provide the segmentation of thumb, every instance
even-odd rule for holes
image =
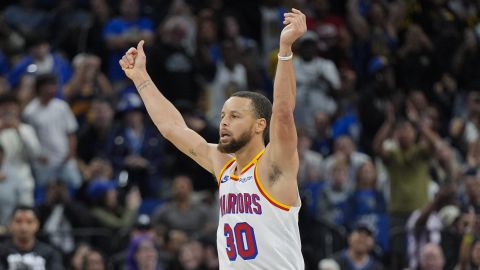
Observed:
[[[144,55],[145,54],[144,51],[143,47],[144,43],[144,40],[142,40],[138,43],[137,47],[137,51],[142,54]]]

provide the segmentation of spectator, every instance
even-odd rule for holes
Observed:
[[[69,267],[66,269],[73,270],[83,270],[84,258],[85,256],[91,249],[90,245],[86,243],[81,243],[76,246],[74,252],[73,250],[72,254]]]
[[[116,189],[116,183],[111,181],[98,180],[96,181],[92,181],[88,186],[88,194],[93,201],[94,199],[94,205],[91,211],[91,213],[101,227],[112,230],[113,232],[133,226],[138,209],[141,201],[138,189],[133,188],[127,195],[125,208],[121,206],[118,201],[118,193]]]
[[[223,101],[234,93],[238,91],[246,90],[248,80],[245,66],[240,61],[240,50],[233,41],[227,41],[229,40],[221,42],[221,54],[223,58],[222,61],[217,62],[216,67],[216,72],[210,86],[210,90],[207,94],[208,100],[208,105],[207,116],[211,124],[219,123]]]
[[[351,226],[361,221],[368,222],[375,228],[376,233],[374,236],[376,241],[380,246],[384,252],[388,252],[389,246],[389,221],[386,201],[382,192],[377,189],[377,172],[372,161],[366,161],[358,169],[356,177],[355,189],[349,196],[346,203],[345,218],[345,225],[348,229],[352,229]]]
[[[129,270],[160,270],[165,269],[158,264],[158,252],[155,247],[153,239],[148,236],[142,235],[144,236],[138,236],[132,239],[128,248],[127,266],[126,269]]]
[[[207,219],[208,213],[204,206],[192,201],[192,181],[187,175],[178,175],[173,179],[172,190],[172,201],[162,205],[157,209],[155,211],[152,218],[154,226],[166,227],[169,230],[180,230],[184,232],[188,235],[201,234],[208,226],[209,220]]]
[[[444,269],[444,263],[445,263],[443,254],[439,244],[430,243],[426,245],[425,245],[420,252],[420,259],[419,257],[420,265],[420,270],[440,270]]]
[[[394,112],[393,106],[389,106],[385,122],[375,137],[373,147],[375,151],[383,160],[387,169],[390,179],[390,189],[391,199],[390,204],[391,222],[392,226],[404,226],[409,215],[416,209],[422,208],[426,206],[429,200],[428,191],[431,180],[429,174],[428,168],[433,149],[437,142],[437,135],[431,131],[424,121],[420,121],[417,111],[410,105],[408,111],[410,120],[400,120],[395,123]],[[394,144],[389,147],[384,143],[393,130],[395,140]],[[417,142],[415,126],[419,127],[423,141]]]
[[[359,223],[351,233],[348,238],[348,248],[333,256],[336,262],[340,265],[340,269],[345,270],[358,270],[362,269],[367,270],[379,270],[384,269],[383,265],[373,256],[369,254],[373,249],[375,245],[374,235],[375,233],[373,229],[366,223]]]
[[[20,121],[21,112],[20,103],[13,95],[6,94],[0,96],[0,143],[4,149],[4,165],[10,172],[15,174],[18,179],[18,185],[21,190],[21,201],[27,205],[33,205],[34,201],[34,188],[35,184],[31,169],[31,162],[39,157],[41,147],[34,129],[31,126]]]
[[[309,149],[311,148],[312,140],[310,135],[307,129],[303,128],[297,128],[298,142],[298,152],[300,161],[300,165],[298,174],[297,178],[300,186],[326,179],[325,178],[323,163],[323,157],[318,153]]]
[[[23,101],[25,99],[27,104],[30,98],[35,91],[29,88],[31,84],[31,76],[38,76],[48,74],[53,74],[57,77],[57,82],[55,94],[58,97],[63,97],[62,87],[71,79],[72,71],[70,63],[59,54],[52,51],[50,43],[42,35],[31,38],[28,44],[28,54],[22,57],[14,67],[11,70],[8,76],[8,80],[13,89],[19,88],[20,93],[24,98],[19,98]]]
[[[314,116],[315,125],[314,126],[314,133],[312,146],[312,150],[319,152],[322,156],[326,157],[330,155],[333,151],[334,140],[333,139],[333,133],[331,125],[331,117],[327,113],[323,112],[317,112]]]
[[[73,187],[77,188],[81,183],[81,176],[78,170],[77,164],[74,158],[76,154],[76,132],[78,125],[67,103],[54,97],[58,85],[57,78],[53,75],[48,74],[37,77],[36,88],[37,96],[26,107],[23,113],[26,122],[32,125],[36,132],[41,146],[41,153],[39,158],[33,162],[35,175],[38,186],[43,187],[49,182],[57,178],[64,180]]]
[[[38,241],[35,235],[38,231],[40,224],[34,209],[26,206],[17,206],[13,212],[11,218],[10,227],[12,234],[12,239],[5,242],[0,246],[0,267],[3,269],[42,269],[63,270],[62,258],[58,252],[49,245]]]
[[[344,159],[338,159],[332,167],[331,179],[327,179],[327,186],[320,191],[317,210],[316,218],[321,220],[330,222],[336,225],[345,225],[345,209],[347,198],[351,188],[348,184],[348,165]]]
[[[461,245],[459,259],[457,267],[454,269],[461,270],[471,270],[478,269],[480,265],[480,239],[473,234],[478,228],[475,212],[471,209],[468,214],[466,218],[466,224]]]
[[[445,269],[454,269],[459,261],[459,256],[461,247],[462,239],[466,229],[464,225],[467,219],[467,215],[462,215],[461,211],[458,206],[452,205],[447,205],[441,209],[438,213],[439,218],[441,219],[443,228],[441,235],[441,245],[442,249],[445,259]]]
[[[82,270],[107,270],[104,257],[101,253],[101,252],[94,249],[90,249],[85,255],[83,261],[83,265]]]
[[[164,155],[164,140],[158,137],[156,129],[147,123],[144,118],[143,105],[141,100],[138,94],[130,93],[124,96],[118,105],[118,110],[123,122],[113,133],[113,135],[110,139],[108,149],[108,155],[114,168],[116,174],[123,170],[128,171],[129,185],[137,185],[143,197],[156,197],[160,196],[154,192],[158,190],[162,177],[161,165]]]
[[[108,79],[100,70],[101,63],[100,58],[94,55],[82,53],[84,54],[77,54],[73,60],[74,73],[72,79],[64,86],[64,95],[66,100],[70,105],[74,114],[80,122],[85,121],[86,115],[91,105],[92,99],[98,96],[110,97],[114,95],[112,87]]]
[[[337,69],[334,63],[330,60],[319,57],[316,46],[318,40],[318,36],[315,32],[309,31],[298,40],[298,57],[294,58],[294,64],[297,76],[297,108],[295,117],[297,125],[313,126],[314,121],[312,115],[319,111],[323,111],[329,114],[333,114],[337,110],[337,105],[331,96],[333,92],[340,89],[340,77]]]
[[[193,27],[187,19],[181,16],[173,16],[168,18],[161,28],[157,32],[157,42],[152,46],[151,59],[148,63],[148,68],[152,73],[152,80],[158,85],[165,97],[174,102],[181,100],[187,100],[193,104],[197,104],[202,93],[197,77],[197,72],[194,59],[187,50],[188,29]]]
[[[107,64],[108,68],[108,77],[111,81],[113,83],[114,89],[120,89],[126,86],[125,78],[118,62],[124,51],[128,50],[129,47],[135,44],[140,40],[144,40],[148,44],[152,43],[154,36],[154,27],[153,23],[149,18],[140,16],[140,2],[137,0],[122,0],[120,3],[120,16],[109,20],[106,24],[103,31],[103,37],[109,51],[109,60]]]
[[[109,141],[113,138],[114,115],[114,111],[110,100],[104,97],[96,97],[91,101],[91,105],[87,112],[88,116],[84,124],[79,131],[78,140],[78,149],[77,154],[80,160],[85,163],[89,163],[96,157],[107,158],[108,150],[107,150]]]
[[[47,187],[46,198],[44,202],[37,206],[39,218],[41,225],[41,231],[47,235],[49,239],[49,243],[57,248],[65,254],[69,254],[74,250],[75,242],[80,239],[75,239],[74,230],[75,228],[90,227],[93,225],[93,220],[88,211],[83,205],[78,202],[71,200],[68,188],[65,183],[60,181],[50,183]]]
[[[16,205],[21,204],[22,188],[20,182],[21,181],[14,172],[4,166],[4,149],[0,143],[0,206],[1,204],[0,213],[0,235],[4,235],[7,230],[6,226],[8,225],[9,219],[13,210],[15,209]]]
[[[22,0],[14,4],[9,6],[4,10],[3,15],[8,26],[12,28],[17,30],[22,36],[28,38],[40,32],[47,30],[45,27],[48,20],[48,15],[43,11],[39,9],[36,5],[36,1],[32,0]]]
[[[331,177],[332,171],[332,165],[336,163],[339,160],[345,160],[347,163],[348,169],[347,167],[348,174],[347,179],[349,186],[353,187],[356,181],[355,181],[359,167],[370,160],[370,159],[366,154],[358,152],[354,143],[349,136],[339,136],[335,141],[334,149],[334,153],[328,157],[325,161],[325,168],[327,177]]]

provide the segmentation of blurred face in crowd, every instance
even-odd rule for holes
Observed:
[[[476,203],[480,202],[480,179],[477,179],[480,177],[472,176],[467,176],[465,180],[467,194],[468,194],[469,199],[472,203]]]
[[[156,248],[155,247],[153,240],[145,239],[140,242],[136,252],[135,255],[135,259],[137,263],[138,267],[139,270],[155,270],[157,265],[158,257],[158,252]]]
[[[386,13],[383,7],[378,3],[374,3],[370,8],[370,10],[369,17],[372,24],[372,25],[379,26],[383,25],[383,22],[385,18],[385,13]]]
[[[35,238],[35,234],[38,232],[39,226],[39,222],[35,214],[32,210],[17,210],[14,214],[11,221],[10,228],[12,232],[15,239],[20,242],[26,242],[31,241]]]
[[[235,97],[231,97],[224,104],[221,114],[221,119],[219,129],[220,133],[220,137],[218,145],[218,150],[225,153],[235,153],[249,143],[252,138],[257,134],[262,134],[266,126],[266,121],[262,118],[257,120],[252,107],[252,102],[249,98]]]
[[[355,150],[355,146],[351,138],[347,136],[340,136],[335,142],[335,152],[338,152],[343,154],[348,158]]]
[[[311,61],[316,55],[317,57],[317,44],[315,40],[303,40],[299,45],[299,53],[301,57],[304,61]]]
[[[208,19],[203,19],[199,24],[198,38],[200,42],[209,44],[215,42],[217,39],[217,30],[215,24],[212,20]]]
[[[224,20],[225,33],[227,37],[232,38],[236,37],[240,35],[240,31],[238,23],[234,16],[226,16]]]
[[[442,251],[439,246],[435,244],[429,243],[424,246],[421,251],[420,256],[420,266],[422,270],[442,270],[444,265],[444,259]]]
[[[124,0],[121,2],[120,9],[121,13],[125,18],[129,19],[133,19],[137,18],[138,15],[140,10],[138,0]]]
[[[375,167],[371,161],[366,161],[366,162],[362,164],[358,170],[357,175],[357,187],[362,189],[374,189],[376,185],[376,180],[377,176]]]
[[[55,96],[57,89],[57,84],[56,82],[53,82],[45,84],[41,86],[40,87],[38,92],[41,100],[48,101],[55,97]]]
[[[91,251],[86,254],[84,259],[85,261],[85,270],[104,270],[105,268],[105,266],[104,261],[102,256],[99,252],[95,251]]]
[[[471,254],[471,261],[476,265],[480,265],[480,241],[476,240],[478,241],[475,241],[472,247]]]
[[[413,126],[410,122],[406,121],[398,122],[395,131],[395,136],[399,144],[402,149],[407,149],[412,146],[415,142],[416,136],[416,132]]]
[[[43,42],[41,43],[36,45],[31,48],[31,53],[34,59],[41,61],[45,59],[49,54],[50,52],[50,45],[47,43],[49,42]]]
[[[362,229],[358,229],[353,231],[350,235],[348,239],[349,245],[349,249],[353,252],[357,254],[365,254],[369,253],[374,246],[374,239],[372,235],[369,231]]]
[[[127,112],[125,117],[126,117],[127,126],[133,128],[138,128],[143,126],[143,124],[144,116],[142,112],[138,110],[132,110]]]
[[[189,200],[191,192],[192,192],[192,185],[191,181],[189,177],[184,175],[179,175],[174,179],[173,186],[172,190],[174,198],[178,201],[185,201]]]
[[[315,126],[317,133],[322,134],[323,134],[329,130],[330,130],[330,118],[328,114],[324,112],[319,112],[315,114],[315,119],[314,117],[315,122]]]
[[[204,260],[204,251],[202,246],[200,242],[194,241],[191,242],[187,243],[181,247],[179,257],[180,262],[184,269],[195,269],[199,268],[202,264]]]
[[[108,5],[105,0],[91,0],[90,3],[90,9],[95,13],[96,17],[100,19],[100,21],[105,21],[109,18],[110,14],[110,10]]]
[[[114,113],[112,108],[110,104],[106,101],[100,100],[94,100],[91,105],[90,110],[90,112],[89,116],[91,116],[93,124],[98,127],[107,127],[111,125],[112,123]]]
[[[90,247],[86,244],[81,244],[76,248],[71,260],[71,265],[74,270],[81,270],[83,267],[84,259],[86,255],[90,252]]]

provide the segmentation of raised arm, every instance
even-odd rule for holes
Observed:
[[[296,174],[298,169],[297,136],[293,112],[294,112],[296,96],[296,87],[295,72],[292,57],[292,45],[306,30],[305,15],[298,10],[292,8],[292,12],[285,13],[284,25],[286,25],[281,34],[280,39],[279,58],[276,71],[274,86],[272,114],[270,126],[270,142],[266,151],[266,155],[270,163],[281,169],[294,174],[294,177],[287,177],[290,179],[296,179]]]
[[[221,154],[216,149],[216,145],[208,144],[205,139],[189,128],[187,126],[179,111],[174,107],[172,103],[165,98],[152,81],[146,70],[146,56],[143,47],[144,42],[143,40],[138,43],[137,48],[131,47],[119,62],[126,75],[133,81],[146,107],[148,113],[154,123],[163,136],[177,147],[181,151],[190,157],[209,172],[214,173],[214,159]]]

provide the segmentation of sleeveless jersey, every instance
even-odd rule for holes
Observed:
[[[242,169],[241,174],[237,176],[233,174],[236,166],[235,159],[230,160],[218,174],[220,203],[219,224],[217,231],[217,244],[220,270],[232,269],[249,270],[304,270],[304,262],[301,250],[301,245],[298,224],[298,214],[300,207],[288,206],[277,201],[268,194],[258,178],[257,163],[264,151],[263,149],[249,164]]]

